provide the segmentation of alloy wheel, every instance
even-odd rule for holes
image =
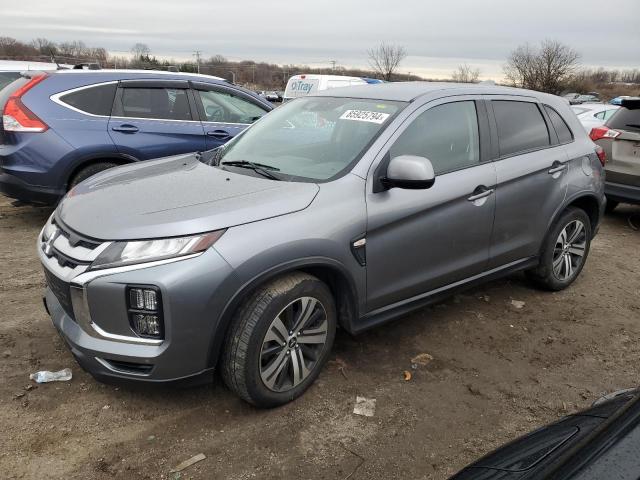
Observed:
[[[316,366],[327,340],[328,328],[328,320],[326,310],[320,301],[312,297],[301,297],[288,304],[272,321],[264,337],[260,354],[260,376],[265,386],[269,389],[276,392],[285,392],[297,386],[307,378]]]
[[[559,280],[564,281],[570,279],[579,268],[583,262],[587,244],[586,232],[584,224],[579,220],[573,220],[565,226],[558,236],[554,247],[552,268],[554,276]]]

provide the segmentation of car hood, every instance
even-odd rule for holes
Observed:
[[[311,203],[319,190],[318,184],[269,180],[227,171],[201,163],[194,153],[144,162],[108,170],[81,183],[65,196],[56,213],[58,219],[71,229],[84,236],[102,240],[123,240],[157,238],[186,235],[216,230],[287,214],[304,209]]]

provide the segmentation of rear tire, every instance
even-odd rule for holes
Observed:
[[[242,399],[258,407],[267,408],[284,404],[300,396],[316,379],[329,357],[336,330],[336,311],[334,299],[327,285],[315,277],[301,272],[295,272],[279,278],[261,287],[245,300],[235,313],[222,354],[221,365],[222,376],[227,386]]]
[[[605,209],[605,213],[612,213],[614,210],[619,204],[619,202],[611,199],[607,198],[607,201]]]
[[[585,264],[589,252],[592,233],[589,216],[581,209],[569,207],[552,225],[544,241],[540,257],[539,265],[535,268],[526,272],[528,277],[539,287],[553,291],[558,291],[566,288],[577,278]]]
[[[118,166],[118,164],[111,162],[98,162],[90,165],[79,170],[70,181],[68,190],[70,190],[77,185],[88,178],[110,168]]]

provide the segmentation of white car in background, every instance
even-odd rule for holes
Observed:
[[[334,88],[361,85],[365,85],[369,84],[364,79],[357,77],[334,75],[301,74],[292,76],[287,83],[284,95],[284,102],[294,98],[303,97],[321,91]]]
[[[587,133],[589,133],[593,128],[598,127],[604,124],[620,107],[616,105],[597,103],[591,104],[583,104],[571,106],[572,110],[574,111]]]

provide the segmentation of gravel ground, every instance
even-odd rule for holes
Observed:
[[[366,479],[443,479],[496,446],[536,427],[584,407],[604,393],[636,385],[640,374],[640,281],[639,232],[631,228],[627,217],[640,212],[638,207],[623,206],[606,218],[580,279],[561,294],[532,290],[520,274],[488,284],[354,338],[339,331],[332,359],[314,386],[300,400],[271,411],[256,410],[237,399],[216,379],[213,385],[188,389],[167,388],[135,389],[102,385],[79,368],[51,324],[42,306],[43,275],[35,254],[35,238],[50,211],[28,207],[12,207],[4,197],[0,201],[0,425],[0,470],[3,478],[111,479],[116,478],[247,479],[251,478]],[[42,369],[73,368],[73,381],[38,386],[29,381],[29,373]],[[363,417],[352,414],[356,395],[377,399],[374,417]],[[202,452],[207,458],[176,475],[169,472],[174,466]],[[411,369],[411,357],[424,352],[434,357],[427,365]],[[405,369],[413,373],[410,381],[403,380]],[[523,308],[514,307],[512,300],[525,302]]]

